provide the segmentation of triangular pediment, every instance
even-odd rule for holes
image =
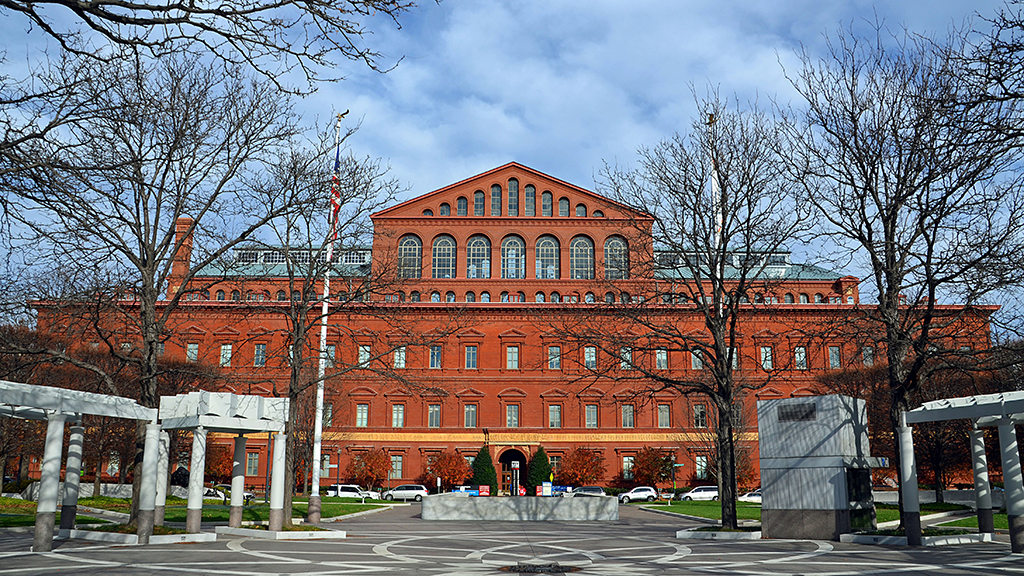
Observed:
[[[527,334],[517,329],[511,329],[503,332],[499,334],[499,338],[525,338]]]
[[[349,393],[352,396],[375,396],[379,393],[377,391],[371,388],[363,386],[361,386],[352,389]]]
[[[460,338],[481,338],[485,337],[485,333],[475,329],[471,328],[459,332],[457,335]]]
[[[570,396],[567,392],[561,389],[557,388],[552,388],[540,394],[541,398],[564,398]]]
[[[463,398],[480,398],[486,396],[486,394],[477,389],[473,388],[466,388],[456,393],[456,397]]]
[[[601,390],[594,388],[589,388],[582,391],[578,395],[579,397],[588,398],[600,398],[605,396],[605,392]]]
[[[219,336],[236,336],[240,334],[238,330],[230,326],[224,326],[214,331],[213,334]]]
[[[511,162],[373,214],[370,218],[480,218],[473,215],[474,193],[480,191],[487,195],[486,214],[490,214],[490,193],[492,186],[499,186],[505,196],[509,188],[509,182],[515,180],[518,184],[520,198],[524,198],[528,186],[533,186],[536,196],[536,217],[541,217],[541,195],[545,192],[551,192],[555,217],[557,213],[558,202],[565,197],[570,205],[570,217],[575,217],[575,207],[581,205],[586,208],[587,218],[595,220],[610,219],[633,220],[649,216],[591,191],[558,179],[516,162]],[[460,198],[466,199],[469,208],[467,216],[457,216],[457,206]],[[518,217],[533,218],[525,215],[525,209],[521,209],[519,216],[509,216],[503,209],[502,216],[510,221]],[[442,204],[447,204],[451,215],[441,215]],[[600,211],[602,215],[597,217],[593,215],[595,210]]]
[[[261,325],[259,325],[249,330],[247,333],[248,336],[253,336],[266,334],[272,331]]]
[[[785,397],[783,393],[777,389],[773,387],[767,386],[757,391],[755,395],[758,399],[767,398],[780,398]]]
[[[190,335],[203,335],[207,334],[207,331],[195,325],[191,325],[180,333]]]

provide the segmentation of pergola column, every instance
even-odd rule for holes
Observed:
[[[47,415],[47,428],[46,432],[40,482],[32,552],[51,552],[56,516],[56,511],[60,479],[61,459],[63,444],[63,437],[66,415],[58,412],[53,412]]]
[[[80,475],[82,464],[84,437],[84,428],[78,423],[70,428],[70,432],[67,457],[66,458],[64,492],[61,511],[60,529],[73,529],[75,525],[75,519],[77,515],[77,507],[79,495]]]
[[[156,486],[156,494],[154,510],[154,526],[164,526],[165,507],[168,488],[169,450],[170,437],[168,432],[161,431],[159,439]]]
[[[193,443],[190,468],[186,517],[186,533],[200,533],[204,491],[204,479],[206,448],[206,429],[200,426],[193,430]]]
[[[1024,552],[1024,485],[1021,474],[1021,465],[1017,445],[1015,426],[1012,421],[1005,419],[998,425],[1006,503],[1010,533],[1011,549],[1013,553]]]
[[[142,476],[140,484],[139,507],[137,523],[138,544],[148,544],[153,531],[154,524],[157,483],[157,473],[159,454],[160,424],[148,423],[146,428],[142,467]]]
[[[271,474],[271,491],[269,517],[269,530],[278,531],[283,528],[284,514],[284,498],[285,488],[284,484],[285,476],[285,452],[287,436],[283,433],[277,433],[275,438],[274,445],[273,467]]]
[[[971,448],[973,475],[976,495],[976,504],[979,533],[994,533],[994,526],[991,490],[988,475],[988,468],[984,436],[984,431],[974,427],[969,433]]]
[[[244,500],[245,462],[246,456],[246,437],[240,433],[235,439],[234,444],[234,451],[232,471],[231,490],[231,500],[229,516],[229,527],[237,528],[241,526],[243,510]]]
[[[905,413],[901,413],[901,419],[899,431],[900,447],[900,481],[903,500],[903,525],[909,546],[918,546],[922,544],[921,535],[920,511],[918,481],[912,434],[913,428],[907,425]]]

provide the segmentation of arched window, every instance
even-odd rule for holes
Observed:
[[[442,203],[439,207],[439,216],[450,216],[451,211],[449,203]]]
[[[518,237],[510,236],[503,241],[501,248],[502,268],[501,266],[502,273],[501,277],[505,279],[521,279],[525,278],[525,243]]]
[[[586,206],[582,204],[578,204],[576,207],[575,212],[576,217],[587,217],[587,210]]]
[[[819,304],[824,303],[824,298],[821,293],[816,293],[814,296],[814,302],[815,304]]]
[[[524,189],[525,200],[524,209],[524,215],[528,217],[532,217],[536,216],[536,190],[535,186],[527,184]]]
[[[433,291],[430,296],[432,304],[433,303],[440,303],[441,301],[441,296],[439,292],[435,291]]]
[[[410,294],[410,302],[418,303],[421,302],[421,295],[419,291],[412,291]]]
[[[398,265],[398,278],[421,278],[422,253],[422,242],[417,236],[411,235],[407,235],[401,239],[399,244]]]
[[[485,195],[483,191],[478,190],[474,194],[474,216],[485,216]]]
[[[599,210],[595,210],[594,212],[593,210],[593,217],[598,218],[602,218],[605,216],[604,215],[603,211]]]
[[[559,207],[559,217],[568,217],[570,214],[570,204],[568,198],[561,198],[558,205]]]
[[[221,301],[225,300],[225,292],[222,290],[218,290],[216,293],[216,300]]]
[[[432,258],[432,278],[455,278],[456,268],[455,242],[450,236],[440,236],[433,241]]]
[[[521,291],[516,294],[516,298],[515,300],[516,302],[525,303],[525,299],[526,297],[524,292]]]
[[[623,304],[627,304],[631,303],[632,300],[630,294],[626,292],[622,292],[620,295],[620,302]]]
[[[490,278],[491,270],[490,264],[491,246],[489,239],[487,237],[478,235],[471,237],[467,244],[467,278]]]
[[[624,239],[614,235],[606,240],[604,248],[605,270],[605,278],[611,280],[621,280],[629,278],[628,265],[628,247]]]
[[[595,296],[592,292],[588,292],[585,294],[584,301],[587,303],[595,303],[596,299]]]
[[[508,216],[519,216],[519,183],[517,179],[510,179],[508,182]]]
[[[570,279],[579,279],[590,280],[594,279],[594,246],[592,241],[586,237],[581,236],[573,239],[570,244]]]
[[[545,302],[545,294],[542,292],[537,292],[535,296],[535,301],[538,302]]]
[[[561,301],[560,293],[556,292],[552,292],[550,296],[550,301],[553,303],[557,303]]]
[[[500,302],[509,302],[509,293],[504,291],[500,293]]]
[[[802,292],[799,296],[799,301],[801,304],[805,304],[809,303],[809,298],[807,294]]]
[[[552,216],[553,196],[550,191],[544,191],[542,194],[542,208],[541,206],[542,214],[540,215],[548,217]]]
[[[476,297],[474,292],[470,291],[466,293],[465,297],[465,301],[468,302],[474,302],[476,301]]]
[[[490,216],[502,216],[502,189],[500,185],[494,184],[491,188],[491,203]]]
[[[615,295],[611,292],[607,292],[605,295],[605,303],[610,304],[614,304],[615,300]],[[670,295],[665,295],[668,296]]]
[[[796,301],[794,301],[794,297],[792,293],[786,293],[784,296],[784,303],[788,304],[792,304]]]
[[[234,301],[240,301],[241,296],[239,291],[234,289],[231,293],[231,300]]]
[[[285,301],[287,300],[287,296],[285,291],[281,290],[279,290],[276,295],[277,302],[278,301]]]
[[[404,303],[406,300],[406,296],[404,292],[400,290],[397,294],[397,301],[400,302]]]
[[[448,291],[445,297],[445,301],[448,303],[454,303],[456,300],[456,296],[454,292],[450,291]]]
[[[481,293],[481,296],[480,301],[483,302],[490,302],[490,296],[489,292],[486,291]]]
[[[298,290],[293,290],[291,296],[292,300],[295,301],[300,301],[301,299],[301,292]]]
[[[459,197],[457,200],[457,216],[467,216],[468,208],[468,200],[464,197]]]
[[[423,215],[426,216],[433,216],[433,210],[429,209],[425,209],[424,211],[423,209]]]
[[[560,276],[560,249],[558,241],[554,237],[548,236],[543,236],[537,241],[535,259],[536,267],[536,278],[541,279],[558,279]]]

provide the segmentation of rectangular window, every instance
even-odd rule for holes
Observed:
[[[333,423],[333,404],[329,403],[325,403],[323,407],[322,418],[322,425],[324,428],[331,427]]]
[[[468,404],[464,406],[464,427],[469,428],[473,428],[477,427],[477,405],[473,404]]]
[[[635,428],[635,407],[632,405],[622,405],[622,428]]]
[[[428,406],[428,427],[437,428],[441,427],[441,406],[438,404],[432,404]]]
[[[357,404],[356,427],[366,427],[368,423],[368,404]]]
[[[585,406],[585,428],[598,428],[598,405],[589,404]]]
[[[697,404],[693,406],[694,422],[694,428],[708,428],[706,406],[703,404]]]
[[[548,346],[548,368],[554,370],[561,370],[561,351],[560,346]]]
[[[400,346],[394,350],[394,369],[404,369],[406,364],[406,346]]]
[[[519,405],[512,404],[506,406],[506,427],[514,428],[519,426]]]
[[[695,478],[703,480],[708,478],[708,457],[705,455],[697,455],[695,458]]]
[[[264,367],[266,364],[266,344],[256,344],[254,351],[254,361],[253,365],[256,367]]]
[[[432,369],[441,369],[442,351],[442,347],[439,345],[430,345],[430,352],[429,367]]]
[[[552,472],[556,473],[560,472],[562,463],[562,456],[550,456],[549,461],[551,468]]]
[[[335,367],[336,349],[336,345],[332,344],[328,344],[325,348],[325,362],[326,360],[325,366],[331,368]]]
[[[548,410],[548,414],[549,428],[562,428],[562,405],[549,405]]]
[[[187,362],[194,363],[198,361],[198,351],[199,347],[198,343],[187,343],[186,348],[186,358]]]
[[[620,350],[620,365],[621,369],[626,370],[632,369],[633,365],[632,358],[632,347],[622,347]]]
[[[773,370],[773,351],[771,347],[767,346],[761,346],[760,349],[760,361],[762,369],[767,370]]]
[[[519,369],[519,346],[508,346],[506,349],[506,369]]]
[[[829,369],[837,369],[841,368],[841,355],[839,346],[829,346],[828,349]]]
[[[220,348],[220,367],[229,367],[231,364],[232,348],[232,344],[222,344]]]
[[[874,364],[874,348],[870,346],[865,346],[862,351],[863,362],[864,366],[868,367],[872,367]]]
[[[730,347],[729,352],[732,359],[731,367],[734,371],[739,369],[739,355],[738,350],[734,347]]]
[[[658,428],[668,428],[671,426],[670,417],[670,405],[662,404],[658,406]]]
[[[255,452],[248,452],[246,456],[246,476],[257,476],[260,474],[259,469],[259,453]]]
[[[392,406],[392,427],[399,428],[404,427],[405,417],[405,406],[401,404],[396,404]]]
[[[325,477],[329,477],[330,469],[331,468],[330,461],[330,454],[322,454],[321,459],[321,476]]]
[[[807,361],[807,357],[806,348],[802,346],[794,347],[794,367],[799,370],[805,370],[808,368]]]
[[[369,363],[371,356],[371,348],[369,344],[360,344],[358,348],[358,364],[364,366]]]
[[[403,456],[399,455],[391,455],[391,470],[389,473],[389,477],[392,479],[399,479],[403,477]]]
[[[477,369],[477,345],[470,345],[466,346],[465,353],[465,369]]]
[[[704,365],[702,353],[700,350],[691,350],[691,370],[703,370]]]
[[[623,479],[628,480],[632,480],[634,476],[633,471],[635,460],[635,456],[624,456],[622,460],[622,473]]]
[[[164,356],[165,350],[165,343],[163,342],[158,342],[156,345],[156,355],[160,357]]]
[[[663,348],[656,349],[656,369],[660,370],[664,370],[668,369],[668,353],[667,349]]]
[[[590,346],[584,347],[584,365],[586,369],[596,369],[596,347]]]

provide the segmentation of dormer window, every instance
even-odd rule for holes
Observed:
[[[240,251],[238,254],[238,259],[240,263],[254,263],[258,261],[258,252],[249,250],[244,251]]]

